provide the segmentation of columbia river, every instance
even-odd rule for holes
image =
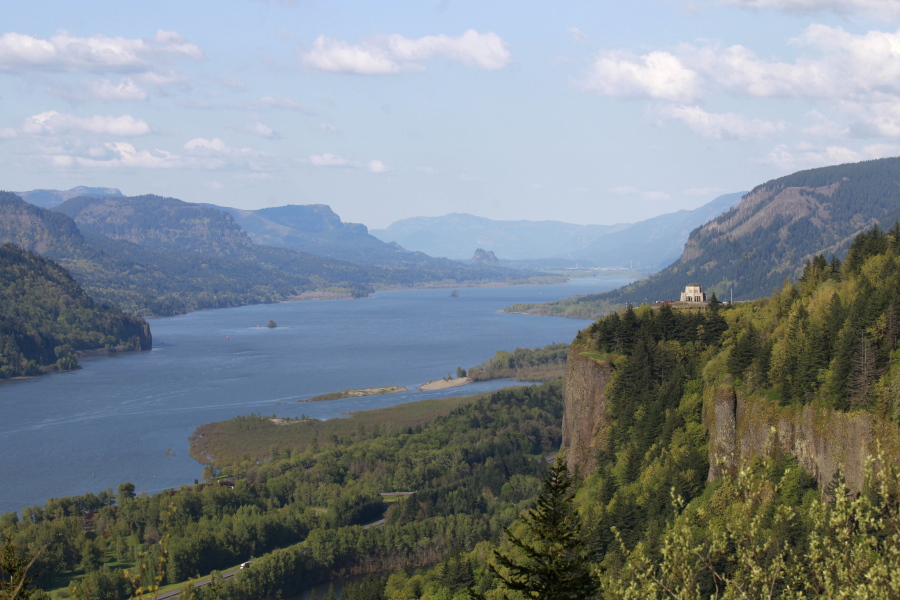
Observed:
[[[0,383],[0,513],[44,503],[48,498],[97,492],[129,480],[141,491],[152,493],[190,483],[201,476],[202,466],[189,456],[188,437],[198,425],[251,413],[289,417],[304,414],[321,419],[340,417],[344,413],[424,399],[473,394],[509,385],[507,381],[492,381],[432,392],[414,391],[419,385],[492,358],[496,351],[570,341],[588,321],[499,313],[513,303],[552,301],[577,294],[596,293],[629,283],[623,278],[578,279],[567,285],[461,288],[456,298],[446,289],[382,291],[367,299],[294,302],[206,311],[150,321],[154,342],[153,351],[83,359],[80,371]],[[329,392],[392,385],[407,386],[410,392],[310,403],[296,401]],[[278,323],[275,329],[266,328],[269,319]]]

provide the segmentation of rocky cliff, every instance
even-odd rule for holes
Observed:
[[[844,412],[810,404],[805,406],[781,406],[769,400],[755,396],[745,397],[727,381],[717,385],[707,384],[703,407],[703,422],[709,434],[710,469],[707,479],[712,480],[727,472],[734,472],[749,460],[765,456],[775,448],[792,453],[823,487],[828,484],[839,468],[852,489],[861,490],[864,479],[866,461],[880,449],[885,456],[900,457],[900,427],[865,411]],[[562,443],[570,469],[586,474],[595,469],[597,453],[606,447],[610,422],[605,391],[614,371],[611,364],[574,343],[568,356],[564,385],[564,407]]]
[[[704,422],[710,434],[710,481],[726,472],[733,472],[748,460],[763,456],[777,448],[790,453],[825,487],[840,468],[850,488],[861,491],[864,480],[866,461],[880,451],[885,456],[900,457],[900,432],[896,424],[889,423],[866,411],[843,412],[816,405],[794,406],[780,406],[768,400],[753,396],[745,397],[726,382],[707,393],[704,405]]]
[[[567,360],[563,391],[564,397],[564,409],[562,439],[562,449],[565,453],[569,468],[585,474],[596,468],[596,453],[606,447],[609,422],[605,392],[606,387],[612,377],[612,364],[586,352],[574,343],[570,348]]]

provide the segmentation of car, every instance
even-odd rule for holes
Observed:
[[[240,565],[240,569],[245,569],[250,567],[252,562],[248,561],[246,562],[245,562]]]

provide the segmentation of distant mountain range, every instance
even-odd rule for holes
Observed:
[[[553,221],[498,221],[466,214],[455,213],[440,217],[418,217],[395,222],[385,229],[370,232],[379,239],[433,255],[466,260],[478,248],[494,252],[502,264],[514,263],[532,266],[566,266],[627,267],[653,272],[669,264],[679,256],[691,231],[729,209],[741,199],[742,192],[721,196],[697,209],[677,211],[632,224],[605,225],[578,225]]]
[[[327,257],[367,264],[445,269],[457,264],[445,258],[435,258],[423,252],[414,252],[406,250],[397,244],[387,243],[371,235],[365,225],[345,222],[327,205],[316,204],[312,205],[290,205],[252,210],[213,206],[230,214],[256,244],[288,248]]]
[[[41,189],[23,192],[13,192],[29,203],[44,208],[52,208],[70,199],[82,196],[102,197],[115,196],[123,196],[122,192],[115,188],[108,188],[79,186],[68,190],[61,190]]]
[[[575,297],[552,304],[516,309],[539,313],[591,318],[628,303],[637,304],[657,300],[676,299],[687,283],[700,283],[708,294],[715,292],[720,299],[746,300],[769,295],[786,280],[796,280],[802,273],[805,263],[820,254],[842,258],[857,235],[877,224],[887,230],[900,218],[900,158],[889,158],[802,171],[764,183],[745,195],[738,205],[692,232],[679,259],[655,275],[626,287],[602,294]]]
[[[321,221],[330,221],[337,232],[348,228],[347,236],[359,238],[389,258],[402,255],[408,262],[385,260],[383,264],[362,264],[287,248],[257,245],[228,212],[220,208],[154,196],[102,195],[106,188],[82,188],[97,191],[100,195],[70,197],[73,191],[40,190],[37,197],[55,206],[53,211],[27,203],[14,193],[0,192],[0,243],[9,242],[59,261],[94,298],[142,315],[169,315],[200,309],[283,300],[307,294],[354,297],[367,295],[377,287],[397,286],[478,284],[521,280],[531,274],[506,268],[470,265],[403,251],[368,236],[363,226],[343,226],[331,211],[318,211]],[[335,240],[330,244],[322,243],[320,250],[341,249]],[[303,212],[303,207],[286,207],[284,213]],[[290,225],[282,225],[282,232],[290,232]],[[25,197],[35,197],[34,192],[22,192]]]

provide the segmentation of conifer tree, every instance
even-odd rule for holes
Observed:
[[[579,516],[572,505],[574,479],[567,473],[567,468],[560,454],[544,480],[543,490],[535,504],[522,518],[527,534],[527,539],[520,538],[507,529],[506,533],[511,544],[521,552],[521,557],[511,553],[495,552],[495,563],[488,566],[505,588],[522,592],[529,598],[549,600],[580,600],[593,597],[597,589],[597,582],[589,567],[589,549]]]

